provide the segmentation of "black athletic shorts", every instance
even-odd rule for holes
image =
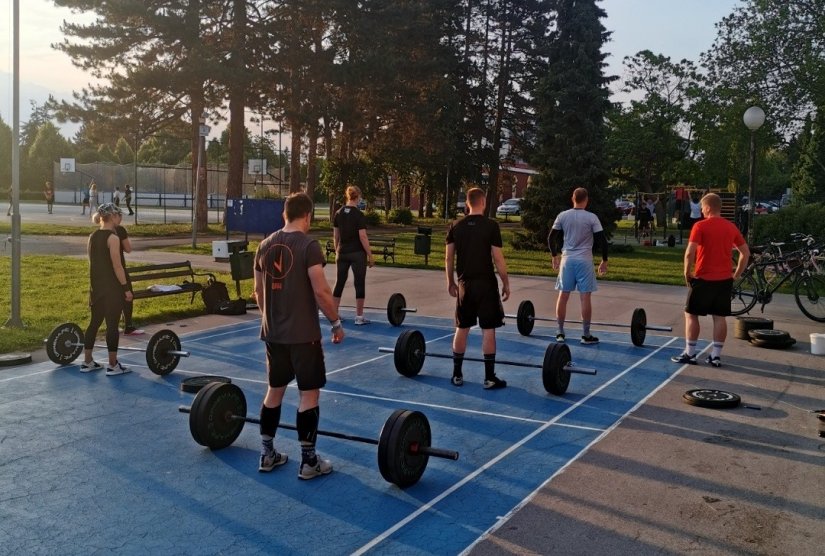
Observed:
[[[324,356],[321,341],[308,343],[294,344],[281,344],[266,342],[268,384],[274,388],[286,386],[295,378],[299,390],[303,391],[319,389],[326,385],[326,374]]]
[[[731,312],[731,301],[733,278],[716,281],[710,281],[693,278],[690,283],[685,310],[688,314],[703,316],[707,315],[724,316],[729,316]]]
[[[497,328],[504,325],[504,312],[499,293],[497,280],[482,279],[458,281],[458,295],[455,314],[455,323],[458,328],[470,328],[478,324],[483,329]]]

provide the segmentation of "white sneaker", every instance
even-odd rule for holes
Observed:
[[[358,326],[370,324],[372,322],[371,321],[362,316],[356,316],[354,321],[354,325]]]
[[[102,365],[94,360],[88,363],[85,362],[80,365],[80,372],[87,373],[89,372],[103,369],[103,365]]]
[[[328,460],[323,459],[319,456],[317,456],[317,463],[313,466],[308,464],[302,463],[299,470],[299,478],[305,480],[313,479],[313,478],[331,473],[333,469],[331,462]]]
[[[125,374],[131,372],[130,368],[125,367],[118,361],[112,366],[107,366],[106,371],[106,376],[113,376]]]

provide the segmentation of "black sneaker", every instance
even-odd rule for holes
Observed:
[[[558,333],[556,336],[556,342],[559,343],[565,343],[565,335],[562,333]]]
[[[458,387],[463,386],[463,376],[457,375],[453,375],[451,379],[451,382],[453,385]]]
[[[722,366],[720,357],[717,356],[715,357],[709,355],[706,359],[706,363],[716,368],[720,368]]]
[[[498,389],[505,388],[507,385],[506,381],[502,380],[495,376],[491,379],[485,379],[483,385],[484,389]]]
[[[596,337],[591,335],[586,335],[588,336],[582,336],[581,339],[581,344],[589,345],[592,344],[598,344],[600,340]]]
[[[672,356],[671,361],[682,364],[689,364],[693,365],[697,364],[697,360],[696,355],[688,355],[686,352],[678,356]]]

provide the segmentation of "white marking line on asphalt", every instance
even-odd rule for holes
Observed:
[[[423,513],[427,512],[439,502],[471,481],[556,423],[565,416],[632,370],[658,353],[661,348],[652,352],[632,365],[550,420],[500,454],[477,469],[440,494],[376,537],[370,542],[353,552],[353,555],[364,554],[379,544]],[[622,419],[633,411],[681,371],[683,367],[627,412],[610,427],[602,433],[542,484],[543,487],[554,477],[582,455],[593,445],[616,427]],[[480,536],[478,540],[461,554],[465,553],[486,535],[501,525],[514,512],[535,496],[541,486],[515,508]]]

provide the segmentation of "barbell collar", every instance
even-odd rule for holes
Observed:
[[[564,366],[564,370],[571,373],[583,374],[592,375],[596,375],[597,371],[595,368],[579,367],[572,362]]]

